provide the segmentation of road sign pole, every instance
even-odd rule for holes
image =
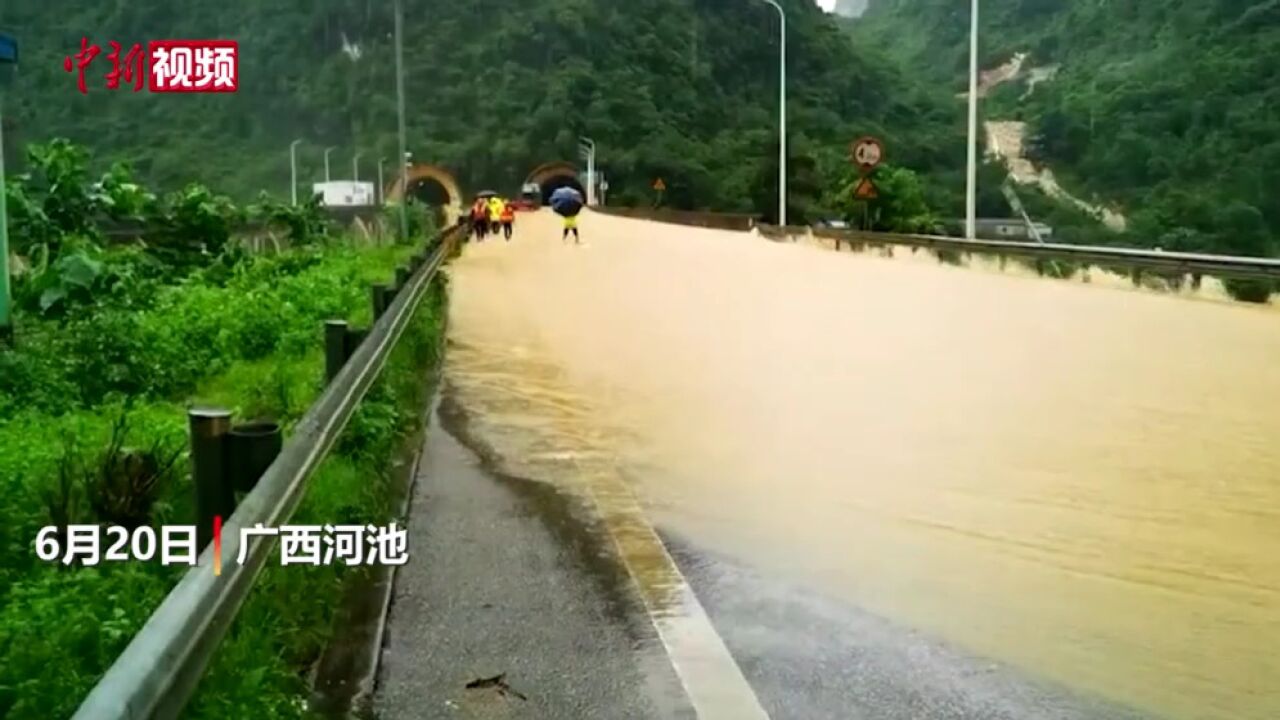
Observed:
[[[860,176],[853,192],[855,199],[862,201],[864,211],[863,216],[863,229],[869,229],[869,202],[878,198],[878,193],[871,176],[876,167],[882,162],[884,154],[883,144],[876,137],[864,136],[855,141],[850,147],[850,159],[858,167]]]

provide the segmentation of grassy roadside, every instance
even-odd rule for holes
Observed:
[[[162,288],[146,310],[94,312],[73,325],[39,326],[26,336],[20,349],[0,356],[0,631],[0,717],[67,718],[180,575],[183,568],[163,568],[158,562],[66,567],[38,561],[31,545],[39,528],[48,524],[122,522],[146,525],[192,522],[193,512],[185,449],[185,407],[192,402],[213,402],[235,408],[239,417],[273,417],[289,430],[322,389],[322,320],[342,317],[355,324],[369,323],[368,284],[386,280],[416,247],[355,248],[334,245],[245,262],[225,284],[192,282]],[[269,571],[252,596],[191,711],[197,716],[216,711],[238,717],[294,717],[303,711],[297,700],[301,671],[323,641],[341,577],[335,569]],[[397,437],[416,422],[425,368],[436,351],[443,316],[444,290],[437,286],[417,314],[381,379],[345,433],[341,447],[320,470],[296,522],[378,521],[386,517],[381,483]],[[143,457],[174,457],[172,469],[114,479],[101,472],[115,423],[127,417],[123,448],[141,448]]]
[[[253,717],[267,719],[305,717],[309,682],[307,674],[328,642],[343,593],[343,584],[355,576],[356,569],[341,565],[280,567],[269,562],[227,637],[186,713],[191,718]],[[292,524],[384,524],[394,517],[393,463],[402,440],[421,428],[425,400],[435,381],[428,371],[436,365],[442,351],[447,292],[440,277],[434,283],[379,378],[345,430],[337,448],[317,471]]]

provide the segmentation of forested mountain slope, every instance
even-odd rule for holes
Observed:
[[[465,184],[511,187],[539,162],[573,158],[578,134],[593,136],[618,201],[648,201],[653,177],[665,178],[668,202],[687,207],[770,210],[776,193],[777,15],[763,2],[709,0],[502,0],[404,0],[409,143],[417,159],[439,162],[457,171]],[[195,179],[240,196],[265,188],[283,194],[288,188],[288,144],[305,137],[303,180],[316,179],[324,146],[334,146],[335,176],[348,177],[352,146],[365,150],[363,177],[372,177],[377,157],[394,158],[396,125],[392,3],[378,0],[60,0],[4,0],[0,23],[23,42],[24,64],[7,103],[15,136],[9,148],[59,134],[88,145],[98,157],[128,159],[142,176],[167,185]],[[875,133],[886,137],[895,163],[925,172],[957,173],[963,162],[963,118],[947,103],[921,93],[883,57],[855,46],[811,0],[783,0],[789,15],[793,211],[798,219],[847,168],[844,149],[856,134]],[[101,76],[110,39],[126,44],[164,38],[226,38],[240,41],[240,91],[234,95],[188,96],[106,91]],[[82,97],[62,59],[78,49],[82,35],[103,47]],[[936,199],[954,208],[960,188],[952,180]]]
[[[1280,81],[1280,0],[982,0],[982,67],[992,69],[1018,52],[1029,52],[1028,66],[1060,65],[1058,73],[1026,96],[1026,82],[1003,88],[983,106],[986,119],[1026,119],[1042,140],[1040,156],[1074,190],[1120,204],[1132,220],[1126,241],[1182,249],[1255,254],[1274,253],[1280,233]],[[905,63],[909,72],[954,92],[964,91],[968,60],[969,5],[948,0],[877,0],[853,30],[858,44],[879,46]]]

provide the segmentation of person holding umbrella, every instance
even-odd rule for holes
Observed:
[[[575,244],[581,244],[577,218],[584,204],[581,193],[571,187],[565,186],[554,191],[549,198],[553,211],[564,219],[562,241],[567,240],[568,234],[572,232],[575,238]]]

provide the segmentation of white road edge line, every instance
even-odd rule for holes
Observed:
[[[644,515],[635,495],[619,476],[600,482],[586,481],[582,467],[575,455],[574,462],[621,559],[644,601],[649,616],[692,705],[700,720],[769,720],[769,716],[662,541]]]

